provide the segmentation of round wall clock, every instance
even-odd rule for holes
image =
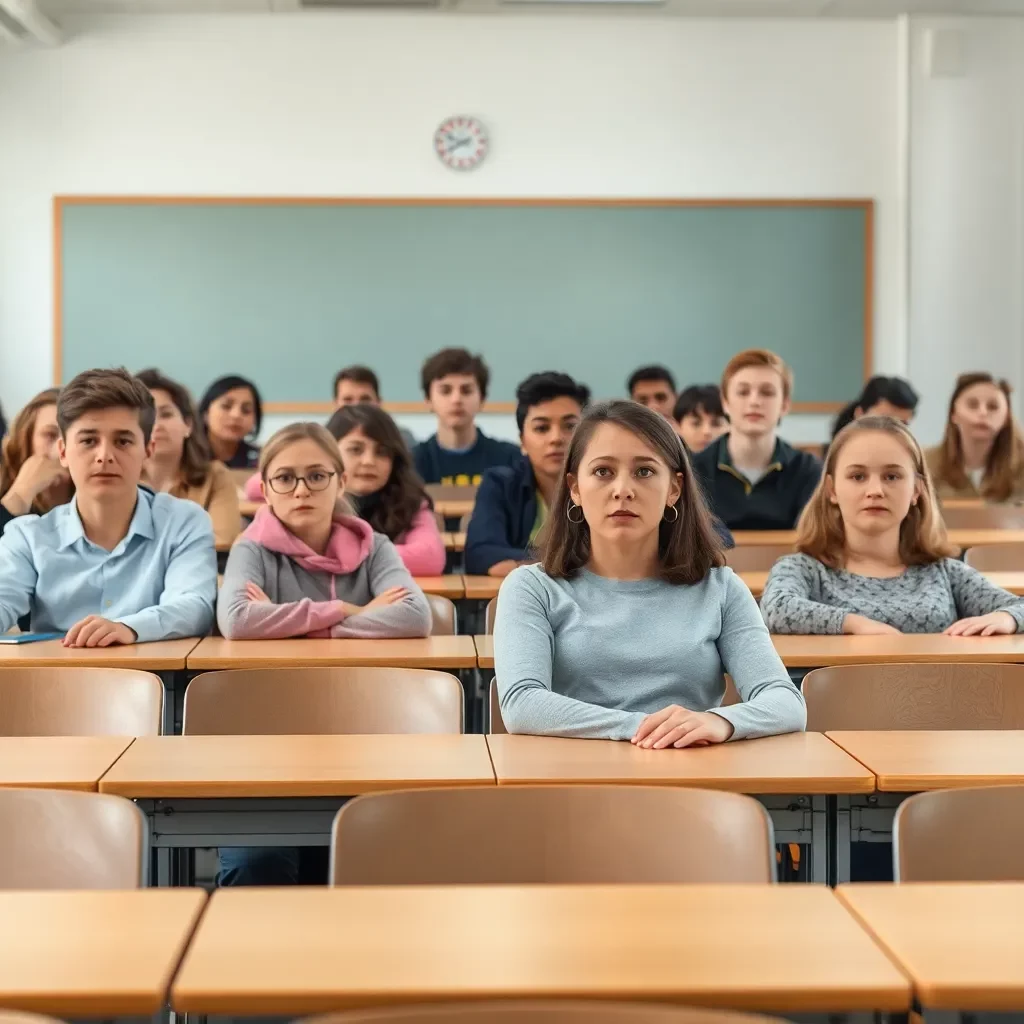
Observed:
[[[469,170],[479,165],[487,155],[489,147],[489,141],[486,129],[479,119],[469,116],[454,116],[445,120],[437,129],[434,136],[434,148],[441,161],[449,168],[455,170]]]

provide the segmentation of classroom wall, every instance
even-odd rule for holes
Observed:
[[[51,195],[57,193],[384,194],[388,195],[867,196],[877,200],[875,366],[894,373],[906,367],[903,210],[898,160],[899,33],[895,22],[767,21],[561,16],[466,16],[390,13],[95,18],[67,22],[74,39],[61,49],[0,54],[0,352],[0,400],[12,410],[51,379]],[[467,176],[443,169],[430,150],[431,133],[444,115],[477,112],[490,126],[494,149],[485,167]],[[827,417],[794,417],[787,430],[795,440],[822,438]],[[504,416],[489,426],[499,434],[515,431]],[[140,337],[140,361],[153,361]],[[624,352],[623,378],[631,367]]]
[[[966,369],[982,369],[1005,376],[1019,389],[1024,387],[1024,19],[915,18],[911,21],[909,39],[909,372],[924,398],[920,417],[922,438],[930,438],[941,430],[955,376]],[[947,75],[930,75],[928,55],[934,33],[946,34],[938,41],[942,50],[960,49],[962,68]]]

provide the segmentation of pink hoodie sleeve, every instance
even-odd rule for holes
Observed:
[[[242,539],[233,546],[229,555],[217,603],[217,620],[222,635],[229,639],[280,639],[305,636],[311,633],[329,630],[343,621],[346,616],[340,601],[315,601],[307,598],[284,604],[251,601],[246,594],[246,582],[251,581],[264,589],[262,562],[255,545]]]
[[[394,544],[395,549],[411,575],[415,577],[438,575],[444,572],[446,560],[446,554],[442,538],[437,526],[435,517],[428,504],[424,503],[415,517],[411,526],[400,542]]]
[[[262,480],[258,472],[250,477],[246,482],[244,488],[245,498],[250,501],[263,503],[263,498],[260,485]]]

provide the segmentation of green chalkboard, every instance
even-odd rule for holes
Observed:
[[[253,378],[271,403],[327,402],[335,370],[348,363],[366,362],[380,374],[386,401],[420,401],[418,369],[426,354],[454,344],[483,353],[492,370],[491,401],[511,401],[517,381],[537,369],[562,369],[589,383],[596,397],[622,394],[627,373],[642,363],[663,362],[684,382],[715,381],[729,356],[744,347],[771,347],[795,369],[797,402],[847,401],[863,378],[868,334],[871,202],[730,204],[408,202],[75,200],[58,199],[59,372],[64,382],[86,367],[157,365],[198,393],[217,375],[238,371]]]

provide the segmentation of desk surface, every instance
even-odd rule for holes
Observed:
[[[100,791],[134,797],[290,797],[345,796],[390,789],[455,785],[494,785],[495,779],[484,737],[477,735],[417,735],[187,736],[138,738],[128,753],[100,780]]]
[[[784,663],[790,667],[817,667],[829,665],[859,664],[883,662],[935,662],[944,661],[985,662],[1024,662],[1024,634],[990,637],[954,637],[937,634],[908,634],[896,636],[817,636],[773,635],[772,640]]]
[[[999,784],[1024,784],[1024,731],[979,730],[975,731],[926,731],[830,732],[826,735],[875,774],[879,791],[908,792]]]
[[[189,656],[187,663],[189,668],[206,670],[240,668],[333,666],[371,666],[446,669],[473,668],[476,664],[476,653],[472,638],[467,636],[434,636],[426,638],[407,639],[339,640],[301,638],[282,640],[229,640],[211,637],[204,639]]]
[[[488,601],[497,597],[500,586],[503,581],[503,577],[494,577],[486,576],[464,576],[465,595],[467,599]]]
[[[475,498],[435,499],[434,504],[434,511],[446,518],[461,518],[472,513],[474,508]]]
[[[1011,571],[1009,572],[988,572],[984,573],[987,579],[995,585],[1004,589],[1018,596],[1024,595],[1024,571]]]
[[[678,1001],[691,1005],[784,1011],[906,1009],[910,984],[826,887],[814,886],[540,886],[346,887],[333,889],[219,890],[213,897],[172,989],[173,1008],[196,1013],[307,1014],[360,1005],[471,998],[560,997]]]
[[[1024,529],[995,528],[983,529],[952,529],[947,531],[949,542],[963,548],[998,543],[1017,543],[1024,542]],[[733,536],[736,546],[754,545],[794,545],[796,538],[796,530],[774,531],[770,530],[758,531],[734,531]]]
[[[848,885],[839,887],[836,893],[910,976],[917,997],[925,1008],[970,1011],[1018,1011],[1024,1003],[1024,930],[1020,927],[1024,914],[1024,884],[912,884],[896,885]]]
[[[465,547],[465,533],[460,532],[450,533],[447,532],[442,534],[446,550],[457,552],[462,552]]]
[[[460,575],[452,574],[426,577],[415,577],[415,581],[422,591],[427,594],[442,596],[451,600],[459,600],[466,596],[464,578]]]
[[[66,648],[60,639],[18,645],[12,644],[0,644],[0,670],[9,667],[83,667],[128,668],[149,671],[168,671],[185,669],[187,655],[200,643],[198,638],[96,648]]]
[[[207,897],[200,889],[145,889],[129,891],[56,891],[50,892],[0,891],[0,1003],[4,1008],[70,1017],[99,1016],[147,1016],[157,1013],[166,999],[170,983]]]
[[[265,503],[252,501],[242,498],[239,502],[240,513],[243,518],[254,518],[259,509]]]
[[[866,793],[876,790],[873,774],[820,733],[796,733],[685,750],[641,750],[626,742],[594,741],[518,735],[490,735],[487,739],[498,784],[535,783],[608,783],[650,785],[689,785],[751,794]]]
[[[106,737],[102,736],[68,737],[31,736],[27,737],[0,737],[0,787],[50,788],[86,791],[97,791],[99,779],[134,741],[129,737]]]

